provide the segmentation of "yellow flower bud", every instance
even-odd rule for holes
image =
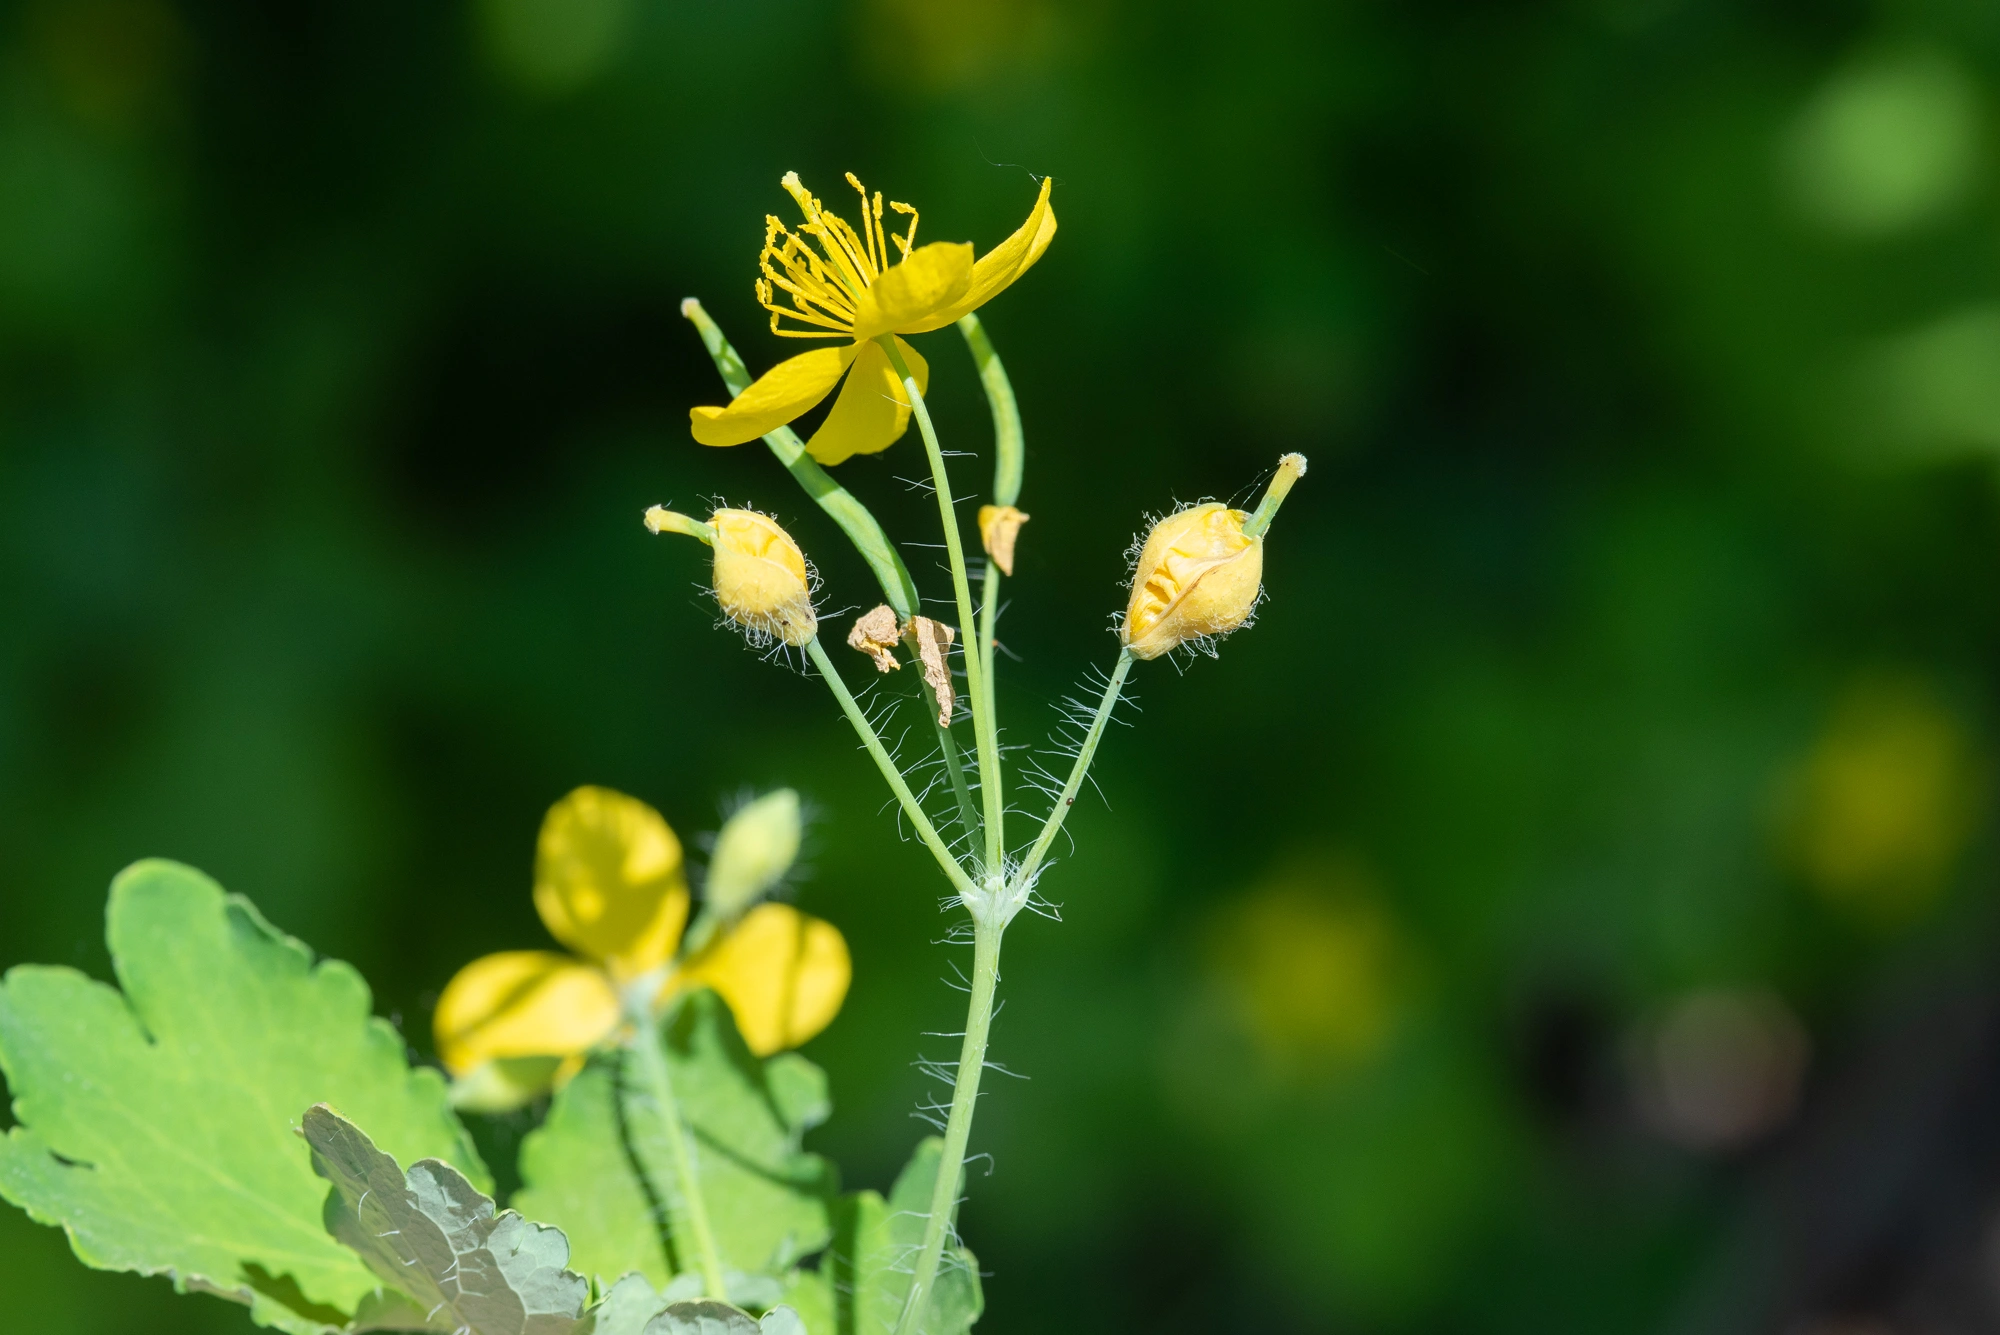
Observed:
[[[747,804],[730,817],[718,835],[709,864],[704,896],[707,910],[733,920],[781,881],[798,856],[802,831],[801,803],[795,790],[780,788]]]
[[[1226,634],[1247,622],[1258,598],[1261,583],[1262,539],[1244,534],[1247,513],[1212,502],[1183,509],[1156,524],[1145,541],[1134,570],[1131,595],[1121,634],[1131,656],[1143,660],[1155,658],[1190,640]]]
[[[794,647],[804,645],[816,635],[816,618],[811,599],[811,579],[801,549],[773,519],[753,511],[726,509],[716,511],[709,521],[714,531],[714,590],[722,611],[757,639],[772,638]]]

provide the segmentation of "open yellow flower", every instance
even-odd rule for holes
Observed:
[[[557,802],[545,818],[537,845],[534,902],[548,931],[576,954],[511,950],[482,957],[461,969],[441,994],[433,1020],[440,1059],[456,1079],[454,1101],[483,1111],[515,1106],[579,1070],[585,1055],[617,1034],[623,1020],[622,991],[657,986],[655,1004],[682,990],[709,986],[727,1002],[748,1045],[759,1057],[796,1046],[821,1031],[839,1010],[852,973],[846,943],[834,926],[779,903],[759,903],[718,933],[692,958],[676,961],[690,909],[681,844],[660,813],[637,799],[608,789],[584,786]],[[794,833],[785,860],[797,849]]]
[[[871,197],[851,172],[846,179],[860,193],[862,226],[858,229],[823,208],[791,172],[781,181],[805,217],[796,233],[769,216],[756,291],[760,303],[771,313],[771,331],[783,337],[840,340],[840,346],[812,350],[778,364],[725,406],[691,409],[692,435],[704,445],[731,446],[757,439],[815,407],[846,375],[846,386],[806,448],[821,464],[834,465],[856,454],[880,452],[906,432],[911,406],[878,338],[936,331],[977,309],[1024,274],[1044,253],[1057,228],[1047,178],[1027,219],[1011,237],[975,261],[971,243],[914,244],[918,213],[907,204],[892,202],[888,208],[910,219],[904,235],[886,234],[882,193]],[[928,391],[927,364],[900,336],[895,343],[922,392]],[[898,262],[890,263],[889,242],[901,252]]]

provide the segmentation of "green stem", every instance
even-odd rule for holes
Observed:
[[[658,1111],[671,1151],[671,1164],[677,1180],[679,1197],[707,1297],[727,1301],[721,1260],[689,1148],[687,1134],[672,1087],[662,1048],[662,1036],[649,1004],[636,1007],[635,1029],[627,1050],[638,1059],[640,1080]]]
[[[959,640],[966,648],[967,691],[972,707],[985,821],[984,874],[991,890],[1003,871],[1003,859],[999,845],[1001,785],[997,743],[985,687],[984,665],[975,642],[970,637],[976,630],[961,538],[945,463],[933,423],[920,390],[891,334],[877,340],[900,378],[913,409],[928,454],[948,552],[959,619]]]
[[[807,642],[806,649],[858,735],[921,837],[962,897],[970,897],[976,894],[973,884],[954,858],[909,788],[907,783],[832,663],[819,639],[815,637]]]
[[[995,629],[1001,577],[997,564],[989,556],[984,575],[980,613],[978,652],[982,661],[987,713],[993,721],[997,734],[997,707],[994,696],[995,671],[994,664]],[[1005,849],[1004,829],[996,842]],[[1004,822],[1004,805],[998,818]]]
[[[958,806],[959,818],[969,837],[976,837],[980,827],[980,815],[969,790],[957,745],[949,727],[938,722],[934,700],[928,703],[928,714],[937,733],[947,775]]]
[[[903,561],[869,510],[835,480],[807,453],[805,445],[789,426],[783,426],[763,437],[768,447],[826,514],[845,532],[879,581],[886,600],[904,622],[918,611],[919,602],[914,583]],[[682,314],[696,327],[730,394],[739,396],[752,382],[745,363],[698,301],[690,297],[682,303]]]
[[[1121,651],[1061,795],[1046,820],[1030,851],[1012,880],[1007,898],[1009,912],[1016,912],[1032,887],[1034,878],[1073,804],[1087,773],[1104,730],[1119,698],[1125,681],[1135,661],[1129,654]]]
[[[993,419],[995,439],[995,478],[993,500],[996,505],[1014,505],[1018,500],[1024,473],[1024,437],[1017,401],[1007,374],[976,314],[969,314],[959,319],[958,326],[971,352],[988,399]]]
[[[911,1285],[895,1335],[912,1335],[920,1329],[932,1297],[945,1243],[952,1231],[989,1034],[1003,926],[975,920],[974,963],[966,1027],[954,1083],[954,1091],[922,1244],[916,1258]]]
[[[993,421],[995,448],[993,503],[1009,507],[1018,501],[1024,475],[1025,459],[1024,432],[1016,398],[1008,375],[976,313],[962,317],[957,325],[969,348],[989,402]],[[983,580],[978,647],[984,678],[986,709],[997,739],[998,725],[994,640],[1002,573],[989,556]],[[994,805],[1000,825],[993,843],[1004,852],[1006,845],[1004,791]]]

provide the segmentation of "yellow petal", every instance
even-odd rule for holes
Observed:
[[[607,1037],[618,1026],[620,1005],[609,980],[601,972],[568,957],[551,952],[521,951],[487,955],[462,968],[444,989],[433,1018],[439,1056],[449,1071],[462,1076],[494,1059],[528,1057],[564,1057],[582,1053]]]
[[[846,943],[836,927],[783,904],[765,903],[755,908],[681,975],[681,986],[713,988],[728,1003],[749,1049],[762,1057],[798,1046],[824,1029],[838,1012],[851,979],[851,963]]]
[[[938,312],[952,307],[965,297],[974,273],[973,248],[969,243],[938,242],[915,248],[908,257],[890,267],[863,294],[857,303],[854,335],[857,341],[870,340],[884,333],[937,328],[941,323],[928,323]]]
[[[862,350],[828,417],[807,443],[808,452],[823,465],[835,465],[856,454],[880,452],[907,431],[911,408],[904,388],[880,345],[872,342]],[[895,343],[918,384],[919,394],[928,392],[928,363],[908,344],[898,337]]]
[[[1052,178],[1044,178],[1040,195],[1028,218],[1014,234],[976,261],[965,294],[955,302],[914,325],[897,326],[901,333],[918,333],[940,328],[979,308],[1019,278],[1037,262],[1052,240],[1058,224],[1050,202]]]
[[[781,362],[745,389],[726,408],[698,407],[691,409],[691,433],[699,443],[712,446],[731,446],[754,440],[782,426],[814,407],[830,392],[857,353],[853,344],[836,347],[821,347]]]
[[[665,962],[676,948],[689,911],[680,841],[658,812],[639,800],[608,789],[583,786],[554,805],[545,819],[538,840],[534,893],[536,908],[552,935],[587,958],[604,963],[615,979],[625,980]]]

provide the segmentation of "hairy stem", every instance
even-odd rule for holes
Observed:
[[[1054,839],[1061,828],[1087,774],[1102,735],[1120,696],[1126,679],[1135,661],[1129,653],[1121,652],[1060,796],[1010,885],[1007,903],[1015,909],[1023,901]]]
[[[948,779],[958,806],[959,819],[969,839],[977,840],[980,830],[980,814],[969,790],[957,744],[948,726],[938,722],[934,702],[928,703],[927,711],[937,733]]]
[[[920,389],[890,334],[877,340],[902,382],[914,412],[928,454],[946,542],[958,613],[958,631],[967,673],[967,692],[972,708],[985,822],[985,877],[989,882],[1001,875],[1003,856],[998,841],[1001,832],[1000,805],[1002,790],[997,742],[985,689],[984,666],[974,636],[976,628],[962,543],[945,463],[934,426]]]
[[[962,898],[974,894],[972,882],[954,858],[917,800],[864,713],[847,688],[819,639],[815,637],[807,642],[806,649],[905,812]]]
[[[720,1257],[688,1143],[688,1137],[673,1090],[663,1051],[661,1031],[648,1003],[635,1008],[634,1032],[627,1046],[628,1054],[637,1060],[640,1083],[657,1110],[670,1146],[671,1165],[677,1181],[678,1195],[707,1297],[727,1301]]]
[[[1003,925],[975,922],[974,963],[966,1026],[954,1083],[954,1091],[922,1244],[917,1254],[911,1286],[896,1328],[896,1335],[912,1335],[920,1329],[932,1297],[945,1243],[952,1236],[962,1174],[989,1037]]]

